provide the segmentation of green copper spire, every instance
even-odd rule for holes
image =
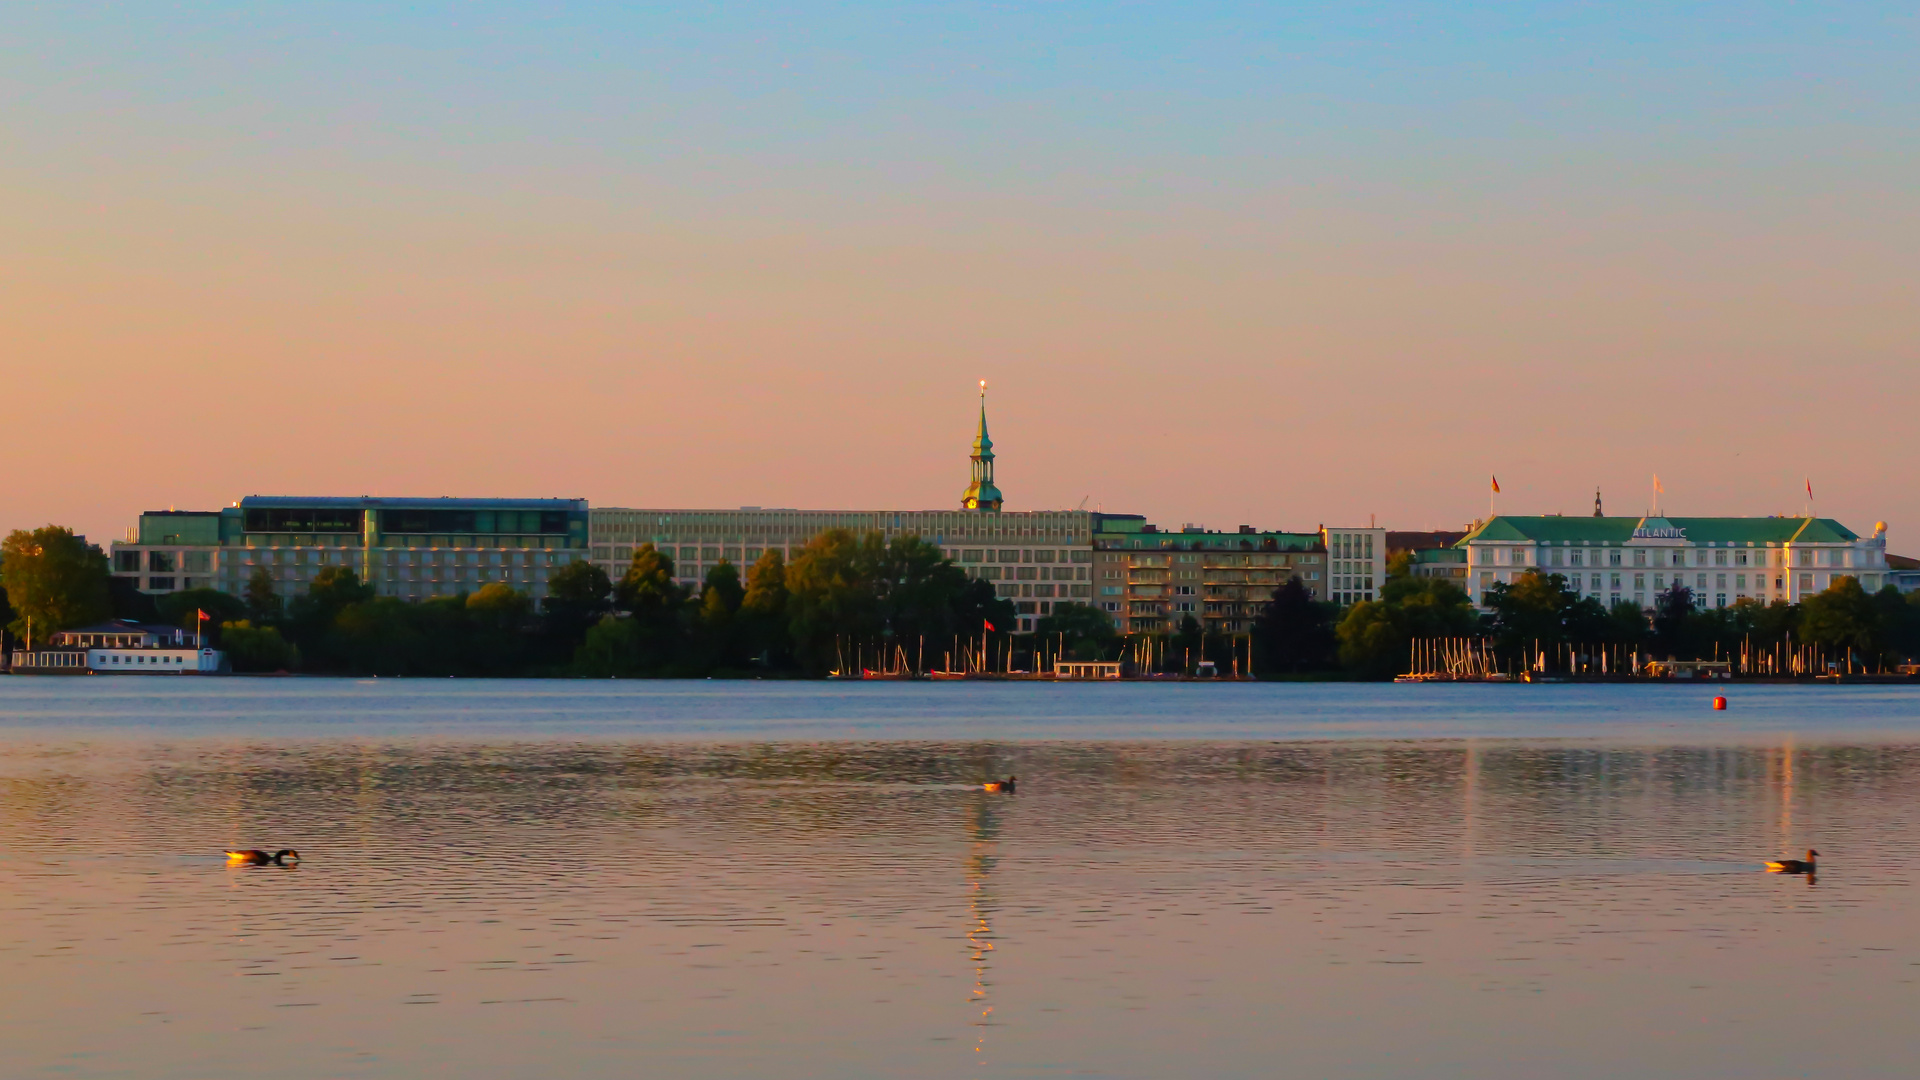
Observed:
[[[993,482],[993,459],[992,443],[988,433],[985,405],[986,381],[980,382],[980,420],[971,458],[971,483],[963,496],[962,509],[995,512],[1001,511],[1004,499],[1001,493]]]

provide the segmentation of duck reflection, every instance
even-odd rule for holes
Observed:
[[[998,906],[997,898],[989,887],[991,875],[997,864],[997,847],[1000,830],[999,811],[993,803],[982,795],[968,799],[966,814],[970,846],[964,865],[968,896],[968,928],[966,936],[974,977],[969,999],[970,1007],[979,1011],[969,1022],[977,1029],[974,1050],[978,1060],[983,1061],[987,1030],[992,1023],[993,1005],[989,1000],[987,973],[991,956],[995,949],[991,919]]]

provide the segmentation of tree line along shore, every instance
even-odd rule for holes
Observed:
[[[643,544],[617,580],[590,562],[574,562],[554,574],[544,604],[500,582],[460,595],[417,601],[379,596],[348,567],[328,567],[301,594],[283,599],[262,566],[239,595],[203,588],[150,597],[110,574],[106,555],[67,528],[13,531],[0,546],[0,641],[7,648],[113,618],[205,629],[208,645],[225,651],[234,671],[397,676],[692,677],[819,677],[867,668],[903,674],[974,670],[1048,671],[1056,661],[1123,660],[1132,675],[1190,675],[1203,670],[1254,678],[1385,679],[1408,672],[1429,642],[1473,640],[1492,670],[1591,671],[1603,655],[1698,660],[1785,655],[1796,649],[1821,658],[1820,670],[1894,671],[1920,653],[1920,594],[1904,596],[1890,586],[1870,595],[1850,576],[1800,603],[1740,601],[1727,608],[1704,608],[1684,585],[1659,594],[1651,610],[1584,597],[1560,575],[1535,571],[1491,588],[1484,614],[1451,581],[1413,576],[1407,556],[1394,557],[1377,598],[1343,607],[1316,600],[1293,579],[1273,591],[1246,634],[1208,633],[1190,615],[1170,634],[1121,636],[1105,614],[1085,604],[1060,604],[1029,633],[1018,635],[1015,607],[918,537],[830,530],[813,537],[790,561],[772,549],[743,570],[723,561],[694,589],[677,582],[669,555]]]

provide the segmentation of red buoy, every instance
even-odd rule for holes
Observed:
[[[1727,699],[1723,696],[1716,696],[1713,700],[1712,706],[1714,710],[1724,711],[1727,707]]]

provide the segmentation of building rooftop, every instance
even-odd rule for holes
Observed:
[[[1465,530],[1445,530],[1407,531],[1389,530],[1386,534],[1386,546],[1388,551],[1413,551],[1446,548],[1456,544],[1468,534]]]
[[[1458,542],[1464,544],[1478,541],[1622,545],[1637,538],[1675,539],[1702,544],[1846,543],[1859,540],[1859,536],[1833,519],[1801,517],[1628,517],[1514,516],[1501,515],[1484,522]]]
[[[533,498],[529,499],[440,497],[436,498],[352,497],[324,496],[320,497],[268,496],[253,495],[244,498],[238,503],[241,508],[412,509],[515,509],[582,510],[587,509],[587,499]]]

